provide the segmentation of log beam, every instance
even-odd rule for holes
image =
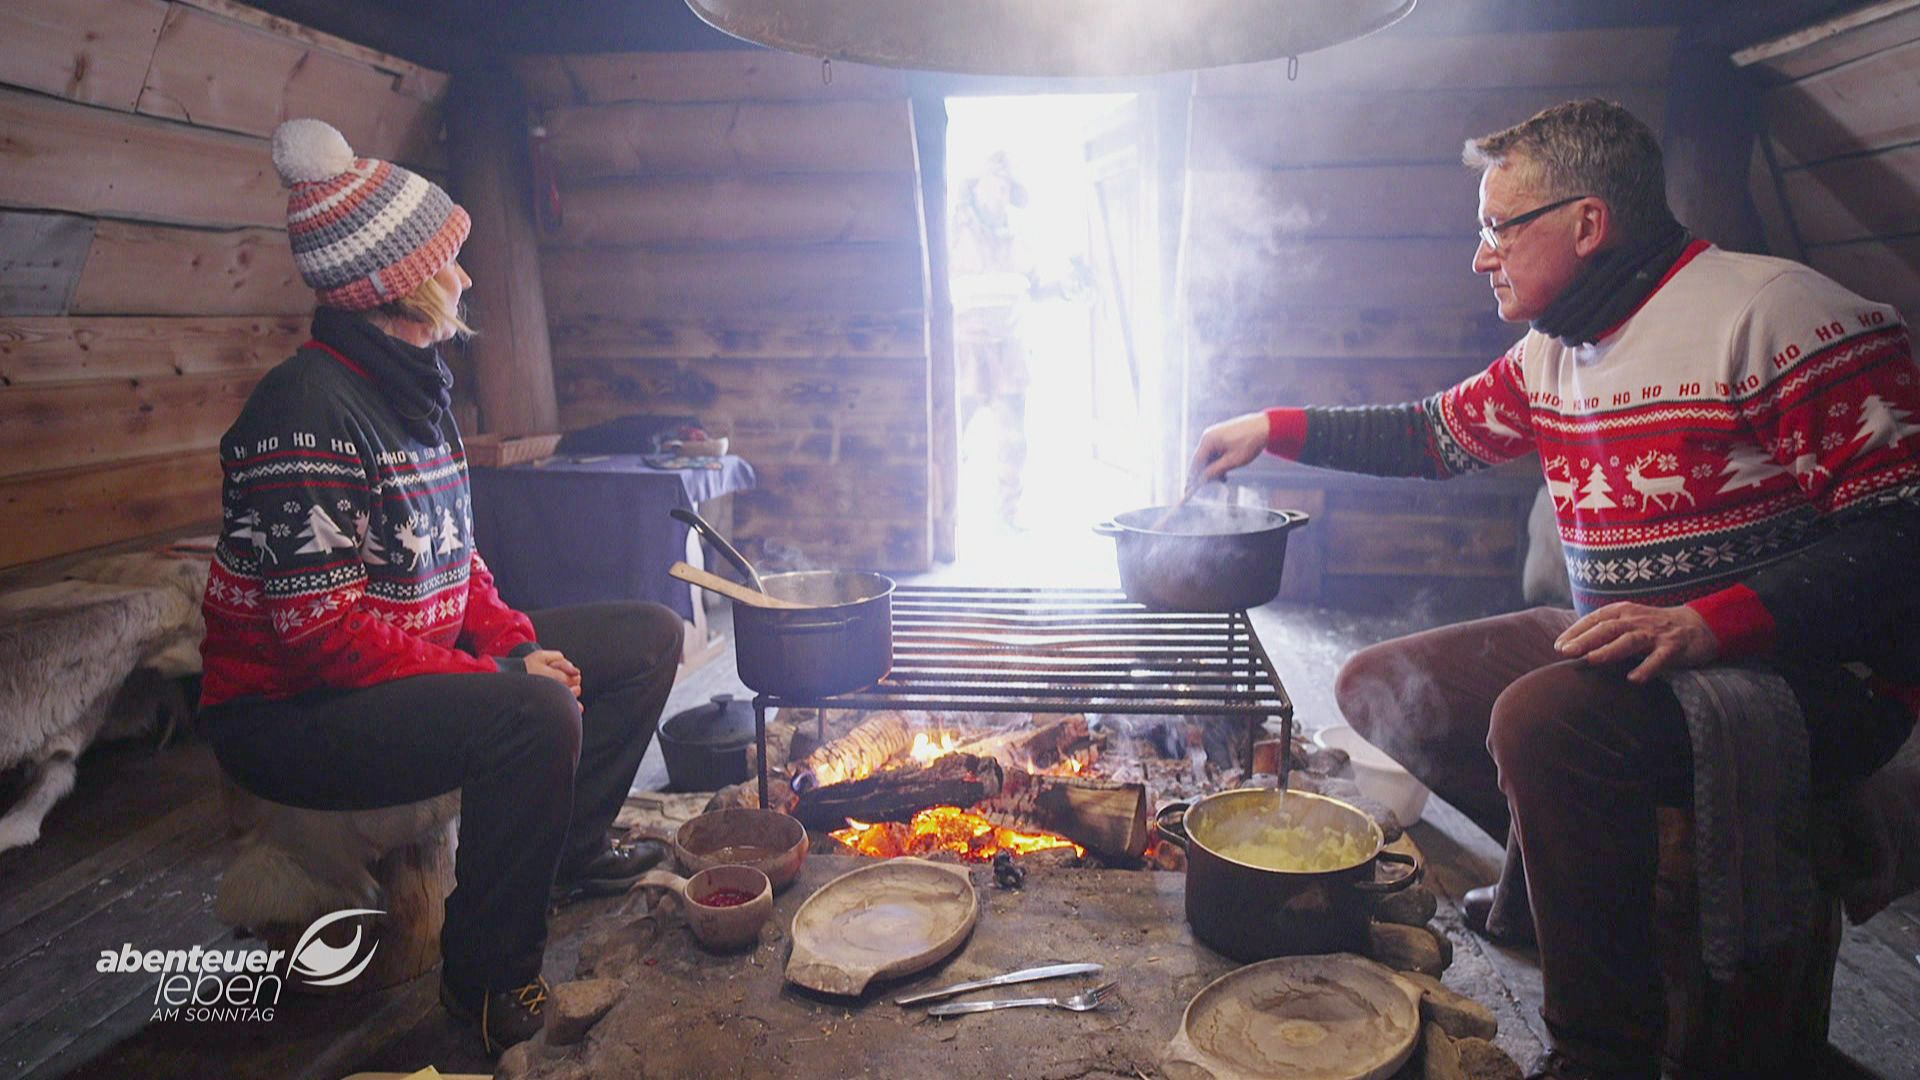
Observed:
[[[537,234],[533,219],[524,99],[511,75],[498,67],[462,71],[453,80],[446,111],[450,148],[451,179],[456,197],[473,217],[473,229],[461,257],[475,284],[470,293],[476,320],[483,331],[468,347],[476,378],[482,430],[512,435],[557,431],[559,426]]]

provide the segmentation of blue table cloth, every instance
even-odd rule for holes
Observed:
[[[637,454],[560,456],[543,463],[471,470],[474,530],[479,550],[491,568],[504,601],[521,610],[616,599],[652,600],[664,604],[688,620],[694,615],[688,585],[667,575],[672,563],[685,558],[688,527],[669,516],[669,511],[754,487],[752,466],[737,456],[719,457],[720,468],[652,468]]]

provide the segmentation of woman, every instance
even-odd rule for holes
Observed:
[[[524,615],[503,604],[474,545],[464,450],[449,409],[451,377],[435,346],[468,332],[457,306],[470,280],[455,260],[470,219],[437,185],[388,162],[355,157],[340,133],[318,120],[292,120],[275,131],[273,161],[290,191],[287,228],[301,276],[319,294],[311,341],[263,378],[221,443],[224,528],[205,595],[204,716],[217,758],[237,783],[265,799],[309,809],[352,810],[404,804],[456,789],[463,791],[455,890],[446,901],[441,999],[454,1014],[476,1021],[490,1054],[537,1032],[547,988],[539,976],[550,892],[621,891],[662,856],[658,844],[616,848],[606,839],[670,692],[681,642],[680,620],[662,605],[612,602]]]

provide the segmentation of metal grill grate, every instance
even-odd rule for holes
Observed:
[[[1074,712],[1243,716],[1248,721],[1248,758],[1263,719],[1283,718],[1290,737],[1293,706],[1246,613],[1178,613],[1150,611],[1113,590],[900,586],[892,595],[893,671],[869,688],[830,697],[802,700],[761,694],[753,700],[761,739],[761,800],[766,798],[764,726],[768,706],[809,706],[861,710],[1016,712]]]

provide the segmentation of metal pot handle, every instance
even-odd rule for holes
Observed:
[[[1350,883],[1355,892],[1376,896],[1381,896],[1402,891],[1419,881],[1424,876],[1424,861],[1419,855],[1384,850],[1377,853],[1376,862],[1407,866],[1412,868],[1401,876],[1382,881],[1357,881]]]
[[[1105,537],[1118,538],[1125,530],[1115,521],[1110,519],[1093,525],[1092,529],[1095,533]]]
[[[1306,511],[1288,509],[1280,511],[1286,518],[1285,529],[1289,531],[1306,525],[1311,519],[1311,515]]]
[[[1184,822],[1185,815],[1192,806],[1191,802],[1181,801],[1168,804],[1155,814],[1153,821],[1153,829],[1164,840],[1186,851],[1188,840]]]

